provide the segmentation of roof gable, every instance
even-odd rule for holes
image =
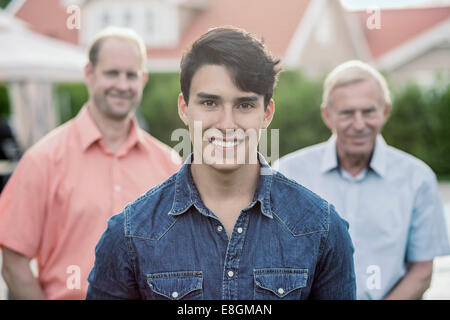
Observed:
[[[219,26],[230,25],[242,28],[253,33],[264,40],[271,52],[278,56],[283,56],[310,1],[308,0],[284,0],[282,6],[278,1],[243,0],[211,0],[208,9],[200,13],[186,30],[182,31],[179,44],[177,48],[166,50],[161,50],[149,48],[149,52],[150,56],[157,57],[162,56],[166,58],[179,58],[182,54],[183,50],[210,28]]]
[[[369,49],[373,57],[377,59],[405,43],[409,41],[444,21],[450,18],[450,7],[441,7],[437,8],[421,8],[380,10],[380,29],[370,29],[365,27],[367,21],[374,12],[355,12],[364,28]]]

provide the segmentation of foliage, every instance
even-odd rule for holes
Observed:
[[[442,80],[430,88],[424,88],[414,84],[393,91],[393,104],[390,117],[383,131],[383,136],[389,144],[407,152],[423,160],[441,177],[450,177],[450,83]],[[322,87],[322,80],[312,80],[295,71],[286,71],[281,74],[274,94],[275,106],[275,115],[269,129],[279,129],[279,155],[282,156],[297,149],[324,141],[330,136],[330,132],[322,122],[320,110]],[[177,114],[177,101],[180,90],[178,73],[156,73],[150,75],[144,93],[139,113],[148,131],[158,139],[171,146],[177,145],[180,141],[171,141],[171,134],[175,129],[185,127]],[[59,84],[56,89],[62,123],[76,115],[88,97],[86,86],[81,84]],[[9,113],[8,98],[5,86],[0,84],[0,115]],[[268,154],[270,157],[270,133]]]
[[[8,95],[7,86],[4,84],[0,84],[0,118],[2,118],[7,117],[10,113],[9,103],[9,99]]]

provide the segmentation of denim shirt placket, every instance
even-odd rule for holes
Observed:
[[[231,234],[231,237],[228,237],[224,226],[217,216],[206,207],[202,201],[191,175],[189,172],[187,177],[191,202],[197,211],[206,217],[213,218],[218,222],[217,226],[220,226],[224,232],[221,232],[221,237],[223,240],[228,242],[224,262],[222,281],[222,299],[227,300],[238,300],[238,294],[239,266],[245,241],[246,233],[250,217],[249,216],[252,212],[257,201],[261,201],[261,208],[264,208],[264,199],[267,195],[264,193],[269,191],[262,187],[260,187],[266,183],[260,183],[255,193],[253,201],[245,208],[240,213],[236,221]],[[263,163],[262,166],[264,168],[268,167],[267,163]]]

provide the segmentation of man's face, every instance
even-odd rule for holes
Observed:
[[[376,82],[372,80],[363,80],[334,89],[330,97],[330,103],[328,107],[322,108],[322,112],[323,118],[326,124],[337,136],[337,149],[339,157],[353,157],[366,159],[370,157],[374,148],[376,139],[388,117],[390,106],[382,102],[381,91]]]
[[[267,128],[272,118],[274,110],[274,104],[272,100],[264,110],[264,96],[251,92],[242,91],[235,85],[226,68],[218,65],[204,65],[198,69],[192,78],[188,104],[180,93],[178,104],[180,118],[189,128],[191,139],[194,145],[194,163],[198,163],[201,154],[201,161],[219,170],[235,170],[248,163],[257,163],[257,147],[261,129]]]
[[[108,38],[103,41],[99,50],[97,63],[94,67],[89,63],[85,69],[86,81],[89,88],[93,103],[99,112],[106,117],[111,119],[120,120],[124,119],[134,112],[140,101],[142,96],[142,92],[147,79],[147,74],[142,71],[141,64],[141,57],[137,45],[130,40],[114,38]]]

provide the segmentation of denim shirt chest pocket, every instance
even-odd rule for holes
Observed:
[[[203,275],[201,271],[181,271],[179,272],[168,272],[151,274],[147,274],[147,283],[154,294],[154,299],[163,299],[178,300],[182,299],[191,300],[199,300],[203,299]]]
[[[301,288],[306,286],[308,275],[308,269],[275,268],[266,268],[262,269],[254,269],[253,273],[254,277],[254,300],[261,300],[263,299],[268,300],[278,299],[293,300],[301,299]]]

